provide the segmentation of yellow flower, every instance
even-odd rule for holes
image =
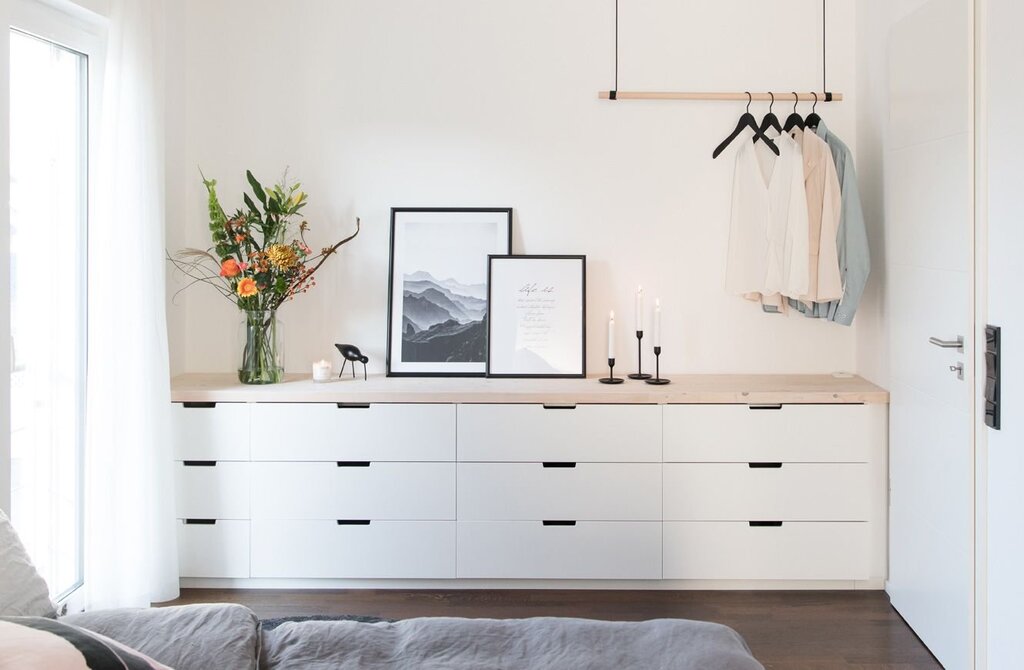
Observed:
[[[239,296],[243,298],[254,296],[258,293],[258,289],[255,280],[249,276],[239,281],[236,290]]]
[[[286,271],[294,267],[298,264],[299,260],[294,248],[290,245],[275,244],[270,246],[266,250],[266,257],[275,268],[281,271]]]

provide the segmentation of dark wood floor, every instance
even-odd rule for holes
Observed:
[[[896,670],[942,668],[893,609],[883,591],[587,591],[573,590],[427,591],[362,590],[306,591],[185,589],[178,600],[166,604],[233,602],[247,605],[262,618],[313,615],[359,614],[394,619],[428,616],[515,618],[535,616],[561,616],[616,620],[640,620],[670,617],[718,622],[735,628],[747,641],[755,655],[766,668],[793,670]]]

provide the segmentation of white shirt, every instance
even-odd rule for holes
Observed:
[[[772,138],[781,151],[778,157],[762,142],[742,141],[736,155],[726,279],[726,290],[730,293],[755,298],[774,295],[801,296],[807,292],[809,280],[809,228],[801,148],[788,134]]]

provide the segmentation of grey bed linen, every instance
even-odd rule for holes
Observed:
[[[113,609],[67,615],[60,620],[107,636],[131,647],[176,670],[254,670],[257,666],[260,640],[258,619],[252,611],[242,605],[224,604],[202,604],[148,609]]]
[[[315,622],[286,623],[263,634],[263,650],[260,666],[265,670],[330,670],[387,668],[398,669],[496,670],[573,668],[606,669],[642,668],[692,670],[763,670],[737,632],[723,625],[678,619],[661,619],[635,623],[547,617],[515,620],[443,618],[416,618],[393,623]]]

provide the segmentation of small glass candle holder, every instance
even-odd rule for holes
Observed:
[[[312,376],[314,382],[326,382],[331,381],[332,377],[333,367],[331,362],[326,360],[320,360],[312,364]]]

